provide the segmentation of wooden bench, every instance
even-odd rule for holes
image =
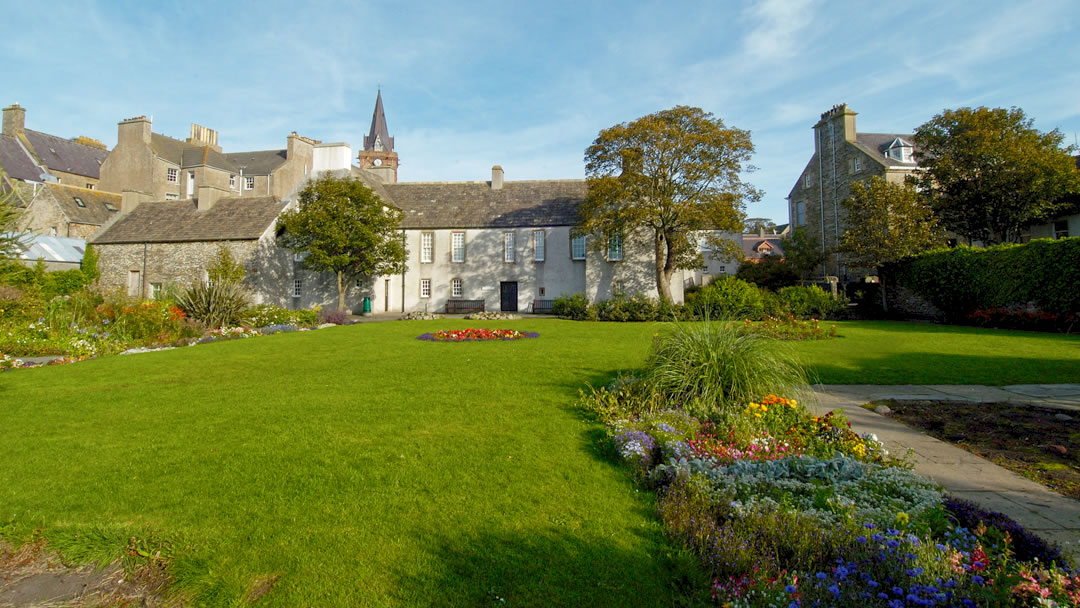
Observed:
[[[552,309],[554,300],[546,299],[548,300],[538,300],[534,299],[532,303],[532,313],[537,314],[552,314]]]
[[[480,300],[448,299],[446,303],[446,308],[445,312],[448,314],[467,314],[485,311],[485,300]]]

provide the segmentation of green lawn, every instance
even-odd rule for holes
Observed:
[[[617,370],[640,366],[659,324],[606,324],[545,320],[495,323],[451,321],[370,324],[207,345],[1,374],[0,388],[0,528],[12,535],[44,523],[46,536],[61,544],[100,525],[116,539],[150,532],[177,539],[189,566],[187,581],[236,597],[260,577],[280,577],[259,605],[380,606],[447,605],[576,606],[670,605],[670,573],[683,558],[673,554],[652,514],[652,495],[637,491],[625,471],[613,465],[597,444],[598,426],[583,420],[571,406],[581,385],[608,381]],[[887,323],[842,323],[839,339],[797,345],[824,382],[1061,382],[1080,379],[1080,338]],[[420,332],[472,325],[539,331],[541,338],[514,342],[450,344],[416,341]]]

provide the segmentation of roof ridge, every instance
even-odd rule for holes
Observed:
[[[62,141],[66,143],[72,144],[100,152],[108,153],[108,148],[103,149],[94,146],[90,146],[79,142],[71,138],[67,138],[39,131],[31,129],[24,129],[24,132],[30,132]]]
[[[486,185],[490,184],[490,180],[464,180],[462,181],[434,181],[398,182],[384,185],[388,186],[411,185],[444,185],[469,184]],[[585,178],[567,178],[563,179],[545,179],[504,181],[504,187],[509,184],[542,183],[555,183],[560,182],[564,183],[571,182],[585,182]]]
[[[98,190],[95,188],[85,188],[87,187],[58,183],[49,182],[44,185],[53,187],[78,190],[90,192],[93,192],[98,195],[105,195],[109,196],[122,197],[122,194],[106,191]]]

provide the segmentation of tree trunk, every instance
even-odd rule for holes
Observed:
[[[345,292],[344,275],[343,271],[337,271],[338,304],[337,311],[345,311]]]
[[[657,232],[654,240],[655,244],[655,255],[657,287],[658,293],[660,299],[669,303],[673,303],[670,284],[671,277],[673,273],[670,262],[671,252],[670,246],[664,233]]]

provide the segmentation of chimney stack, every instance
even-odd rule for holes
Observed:
[[[4,136],[13,137],[23,132],[25,128],[25,116],[26,110],[16,103],[3,109],[2,114],[2,133]]]
[[[494,190],[501,190],[504,182],[504,172],[502,167],[498,165],[494,165],[492,168],[491,189]]]
[[[218,132],[215,130],[193,123],[192,122],[190,130],[190,135],[186,143],[198,146],[204,146],[209,147],[220,153],[222,149],[218,142]]]
[[[220,188],[216,186],[208,185],[202,185],[197,188],[196,205],[197,211],[206,211],[212,208],[216,203],[220,199],[231,194],[228,190]]]
[[[134,190],[123,190],[122,193],[120,214],[125,214],[129,213],[142,203],[151,200],[152,196],[146,193]]]
[[[140,116],[122,121],[118,125],[118,140],[117,145],[150,145],[151,141],[151,121],[144,116]]]

